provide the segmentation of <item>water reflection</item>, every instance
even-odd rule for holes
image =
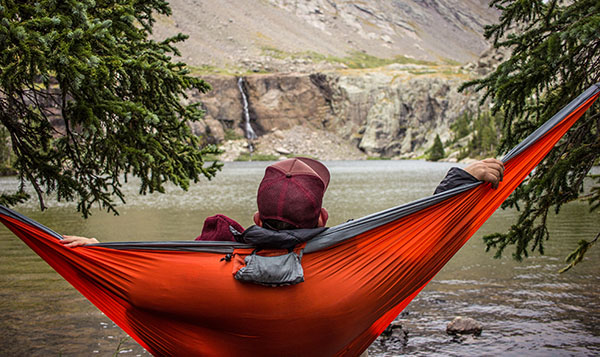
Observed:
[[[510,259],[510,250],[503,259],[495,260],[485,250],[480,238],[484,234],[507,229],[514,222],[515,212],[498,210],[491,218],[408,307],[398,320],[409,332],[408,342],[380,339],[369,349],[372,356],[391,356],[399,354],[473,356],[497,354],[507,355],[592,355],[600,353],[600,333],[597,327],[600,323],[600,276],[596,262],[600,261],[600,249],[589,251],[586,263],[563,275],[556,274],[563,265],[563,258],[580,239],[591,239],[600,229],[598,214],[589,214],[587,204],[574,203],[566,206],[559,215],[550,219],[551,241],[546,245],[546,256],[535,255],[519,264]],[[0,234],[0,327],[3,332],[0,343],[0,355],[112,355],[119,351],[126,356],[148,354],[71,287],[10,232],[2,227]],[[127,205],[120,207],[120,217],[97,211],[86,221],[77,215],[74,204],[48,200],[51,209],[40,214],[34,201],[18,207],[19,211],[59,232],[98,237],[101,241],[154,240],[191,240],[200,233],[204,217],[223,212],[247,227],[256,208],[255,197],[258,184],[268,163],[229,163],[215,179],[198,183],[185,192],[169,186],[165,195],[138,196],[136,184],[126,185]],[[451,165],[416,161],[385,161],[339,162],[326,162],[331,169],[332,180],[323,202],[330,212],[330,224],[334,225],[431,194]],[[446,324],[458,315],[473,317],[484,325],[481,337],[456,340],[445,333]],[[0,188],[14,187],[14,179],[1,179]]]

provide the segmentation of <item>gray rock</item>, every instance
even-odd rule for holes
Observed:
[[[481,324],[472,318],[464,317],[458,317],[454,318],[454,320],[447,325],[446,332],[451,335],[462,335],[469,334],[477,336],[481,334],[483,328]]]
[[[401,343],[401,344],[406,345],[408,341],[408,330],[404,329],[401,323],[397,321],[394,321],[382,332],[381,337],[386,340],[394,340]]]
[[[284,148],[280,147],[279,147],[275,149],[276,152],[283,155],[288,155],[292,153],[292,152]]]

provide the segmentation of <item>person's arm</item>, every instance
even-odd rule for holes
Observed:
[[[462,169],[455,167],[451,168],[446,176],[438,186],[434,193],[438,193],[466,184],[481,181],[491,183],[494,189],[498,187],[500,181],[502,181],[504,169],[503,163],[499,160],[491,158],[490,158],[474,162]]]
[[[89,238],[77,236],[74,236],[64,235],[62,240],[60,242],[66,246],[71,248],[74,247],[87,245],[92,244],[99,243],[99,241],[95,238]]]

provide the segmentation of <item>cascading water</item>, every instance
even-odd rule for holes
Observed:
[[[243,83],[243,77],[239,77],[237,84],[241,94],[243,105],[244,125],[245,133],[247,140],[253,140],[257,138],[257,136],[252,127],[250,123],[250,117],[248,109],[248,102],[246,94],[244,90]]]

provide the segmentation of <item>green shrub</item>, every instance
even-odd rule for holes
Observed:
[[[440,135],[436,135],[434,142],[432,146],[428,151],[428,159],[431,161],[437,161],[445,157],[445,155],[443,145],[439,136]]]
[[[226,129],[224,132],[224,140],[238,140],[243,138],[243,136],[236,133],[234,129]]]

